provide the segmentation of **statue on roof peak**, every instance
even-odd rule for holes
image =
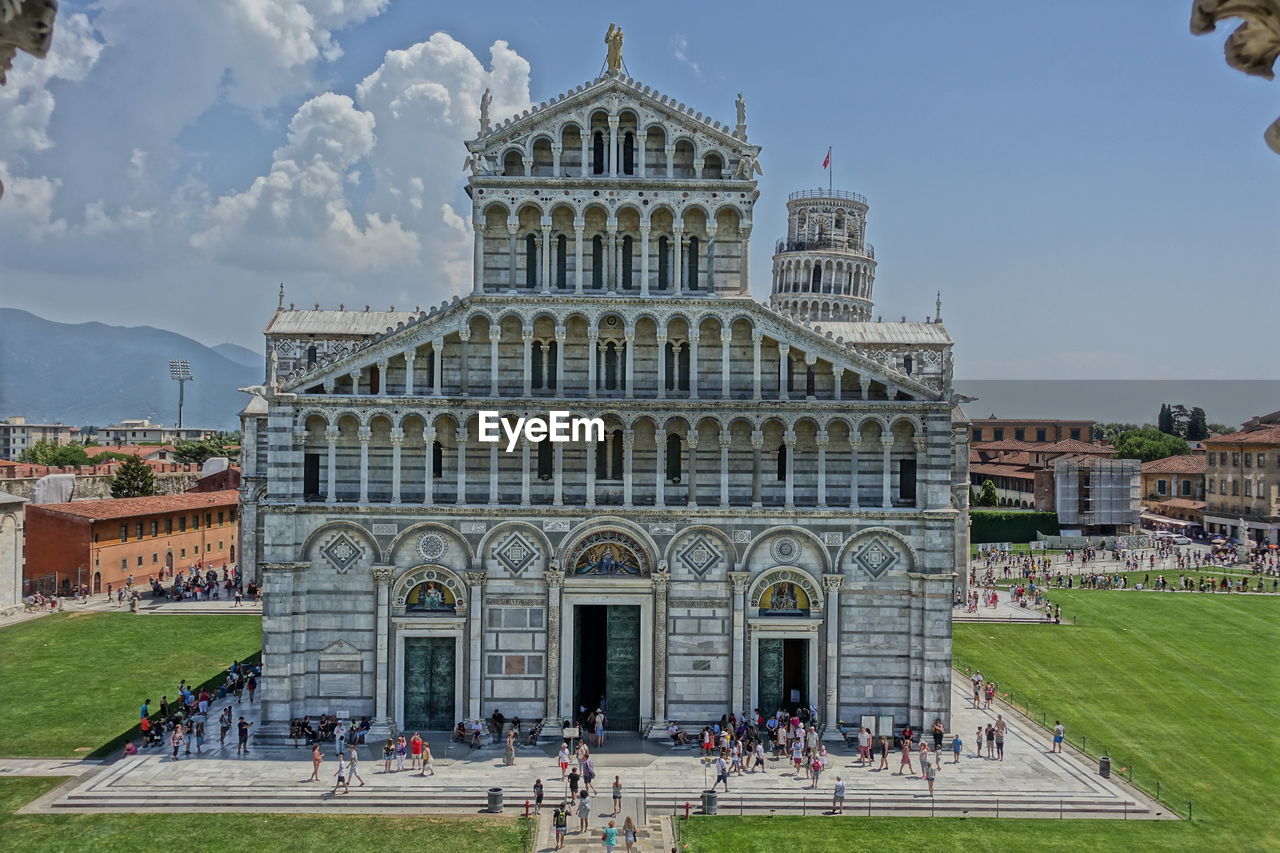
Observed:
[[[611,21],[604,39],[607,49],[607,66],[610,71],[622,71],[622,56],[623,30]]]

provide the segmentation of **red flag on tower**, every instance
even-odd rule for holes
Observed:
[[[830,166],[831,158],[831,147],[829,147],[828,151],[821,166],[825,169]]]

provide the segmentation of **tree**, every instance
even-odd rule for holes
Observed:
[[[29,464],[60,467],[91,464],[89,459],[83,447],[79,445],[58,445],[45,439],[33,444],[21,453],[18,461]]]
[[[1231,433],[1235,431],[1233,428],[1227,425],[1219,423],[1211,423],[1206,425],[1210,435],[1221,435]]]
[[[1136,459],[1146,462],[1175,455],[1184,455],[1190,453],[1187,442],[1180,437],[1167,434],[1160,430],[1146,429],[1125,431],[1118,436],[1114,444],[1118,458]]]
[[[134,455],[115,451],[105,451],[92,457],[91,464],[100,465],[115,461],[127,461],[130,459],[135,458]]]
[[[999,506],[999,500],[994,481],[987,479],[982,482],[981,490],[976,501],[976,506],[991,507]]]
[[[179,441],[175,446],[174,458],[176,462],[202,464],[210,458],[217,457],[232,457],[237,454],[231,447],[233,436],[226,433],[217,433],[201,441]]]
[[[1193,407],[1190,411],[1189,419],[1186,426],[1185,437],[1188,441],[1201,441],[1209,436],[1209,432],[1204,409],[1199,407]]]
[[[154,474],[150,467],[138,457],[134,456],[122,464],[111,483],[111,493],[114,498],[147,497],[159,494]]]
[[[1092,431],[1094,440],[1099,441],[1113,441],[1121,433],[1126,431],[1139,429],[1139,425],[1130,423],[1107,422],[1095,424]]]
[[[1184,405],[1180,404],[1173,404],[1170,409],[1170,414],[1172,425],[1172,434],[1185,437],[1190,417],[1190,413]]]
[[[1174,434],[1174,425],[1172,409],[1168,403],[1162,403],[1157,420],[1157,430],[1166,434]]]

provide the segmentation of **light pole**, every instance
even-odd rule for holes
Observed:
[[[185,382],[193,380],[189,360],[169,360],[171,378],[179,383],[179,395],[177,429],[181,429],[183,424],[184,386]]]

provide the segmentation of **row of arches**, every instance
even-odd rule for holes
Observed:
[[[505,442],[482,442],[479,415],[308,410],[299,415],[296,438],[305,458],[295,498],[329,502],[518,505],[783,506],[922,507],[918,478],[927,466],[927,447],[920,422],[910,416],[781,420],[773,416],[765,419],[601,414],[599,431],[587,433],[588,441],[566,442],[520,438],[512,451]],[[503,413],[502,418],[515,430],[518,413]]]
[[[867,264],[828,259],[798,258],[779,258],[774,261],[773,293],[806,293],[839,295],[871,300],[874,281],[874,269]]]

